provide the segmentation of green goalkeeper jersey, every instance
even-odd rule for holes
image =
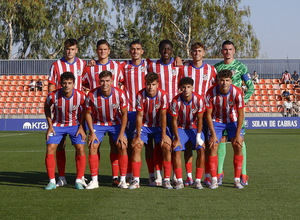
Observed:
[[[232,84],[240,88],[242,87],[242,82],[244,81],[247,88],[247,90],[244,96],[244,100],[245,104],[248,102],[254,91],[254,86],[250,76],[249,73],[248,69],[246,65],[234,59],[232,63],[226,65],[223,61],[216,64],[214,66],[218,72],[224,69],[227,69],[232,71]]]

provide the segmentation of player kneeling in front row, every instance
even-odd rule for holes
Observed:
[[[181,152],[186,150],[185,145],[190,139],[197,152],[196,171],[196,175],[195,188],[199,189],[203,189],[201,182],[201,178],[202,178],[205,160],[204,143],[204,134],[202,131],[202,122],[203,116],[205,109],[204,98],[196,93],[193,92],[193,86],[194,80],[188,77],[185,77],[180,80],[179,86],[182,93],[177,95],[172,101],[170,111],[172,118],[172,126],[175,138],[172,144],[174,159],[174,171],[177,178],[175,189],[180,189],[184,188],[182,177],[182,169]]]
[[[118,157],[120,168],[120,174],[121,174],[119,186],[121,188],[128,188],[126,181],[126,175],[128,159],[127,152],[127,139],[125,134],[125,130],[127,122],[127,101],[125,93],[120,89],[113,87],[112,74],[110,71],[102,71],[99,75],[99,87],[96,88],[90,91],[87,97],[84,113],[89,130],[88,144],[89,150],[89,163],[92,180],[85,189],[94,189],[99,187],[98,178],[99,161],[100,159],[99,147],[106,132],[112,137],[115,142],[111,142],[113,148],[117,148],[119,154]]]
[[[56,189],[55,172],[55,159],[54,154],[58,145],[62,139],[64,135],[69,134],[72,142],[76,149],[76,162],[77,174],[75,186],[76,189],[84,189],[82,179],[83,178],[86,164],[86,160],[84,148],[86,135],[83,129],[84,118],[78,116],[82,112],[85,100],[85,94],[78,90],[74,89],[75,78],[72,72],[64,72],[61,76],[61,89],[54,90],[48,94],[45,104],[45,115],[49,126],[46,134],[47,146],[46,158],[45,161],[48,174],[50,180],[49,184],[44,188],[48,190]],[[53,106],[53,119],[51,119],[51,106]]]
[[[163,155],[164,178],[164,182],[163,186],[167,189],[173,189],[170,182],[171,168],[171,144],[170,133],[167,127],[167,123],[166,114],[168,107],[168,96],[166,92],[158,88],[158,82],[159,78],[156,73],[150,72],[145,77],[145,88],[139,91],[137,95],[136,104],[137,115],[136,118],[136,133],[134,138],[132,141],[132,164],[133,180],[128,189],[135,189],[140,187],[140,183],[141,153],[142,148],[145,142],[146,144],[150,137],[154,138],[155,143],[160,145],[162,149]]]
[[[212,182],[210,188],[214,189],[218,187],[217,178],[218,157],[217,155],[219,142],[222,136],[222,132],[226,129],[228,132],[228,138],[232,144],[234,152],[234,171],[235,169],[234,187],[241,189],[243,188],[240,181],[241,172],[243,160],[242,148],[243,140],[243,131],[242,126],[244,118],[244,103],[242,91],[237,87],[232,84],[232,72],[229,70],[222,70],[218,73],[217,78],[218,84],[212,87],[207,91],[205,99],[206,105],[206,121],[208,125],[210,133],[209,146],[210,150],[209,163],[212,178]]]

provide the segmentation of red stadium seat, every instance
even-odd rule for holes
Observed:
[[[266,90],[261,90],[261,95],[268,95],[268,91]]]
[[[10,86],[10,89],[8,90],[12,91],[16,91],[16,86]]]
[[[36,94],[37,97],[42,96],[42,92],[41,91],[37,91]]]
[[[48,86],[48,80],[44,80],[44,86]]]
[[[274,91],[272,90],[268,90],[268,95],[274,95]]]
[[[13,79],[14,81],[18,81],[20,77],[19,75],[13,75]]]
[[[27,86],[30,84],[30,80],[27,80],[23,83]]]
[[[1,91],[1,97],[7,97],[8,96],[8,92],[7,91],[3,91],[2,93]]]
[[[10,114],[10,110],[8,109],[3,109],[3,114],[8,115],[6,114]]]
[[[290,90],[294,89],[294,86],[291,84],[287,84],[287,88]]]
[[[295,99],[294,95],[290,95],[289,98],[291,101],[294,101]]]
[[[25,108],[24,111],[25,114],[30,114],[31,113],[30,109]]]
[[[13,102],[13,98],[11,97],[7,97],[6,100],[6,102],[11,102],[9,103]]]
[[[6,97],[0,97],[0,102],[1,102],[5,103],[6,101]]]
[[[38,103],[40,102],[41,98],[39,97],[34,97],[33,100],[33,102]]]
[[[39,104],[40,103],[35,102],[33,104],[32,102],[32,107],[35,108],[37,108]]]
[[[8,95],[8,97],[14,97],[15,96],[15,92],[9,92]]]
[[[280,87],[281,90],[283,90],[287,88],[286,84],[281,84]]]
[[[263,105],[264,107],[269,106],[270,106],[270,102],[268,101],[263,101]]]
[[[274,84],[279,84],[279,79],[273,79],[272,82]]]
[[[289,90],[289,92],[292,96],[293,95],[295,94],[295,90],[291,89],[293,90]]]
[[[0,79],[1,81],[5,81],[7,78],[7,76],[5,75],[0,75]]]
[[[39,77],[42,81],[46,79],[46,75],[40,75]]]
[[[261,101],[262,99],[263,98],[259,95],[257,96],[255,96],[255,100],[257,101]]]
[[[250,108],[246,106],[244,109],[245,111],[245,113],[249,113],[250,112]]]
[[[275,106],[274,107],[278,105],[277,104],[276,101],[270,101],[270,106],[273,106],[271,107]]]
[[[255,90],[259,90],[259,88],[260,88],[258,84],[255,84],[254,87]]]
[[[251,101],[249,100],[247,104],[247,105],[251,107],[251,106],[255,106],[255,101]]]
[[[283,101],[277,101],[277,106],[282,106],[283,105]]]
[[[20,100],[20,102],[25,103],[27,102],[27,97],[21,97]]]
[[[18,81],[12,81],[11,85],[13,86],[17,86],[18,85]]]
[[[24,113],[24,109],[23,108],[19,108],[18,110],[17,108],[17,114],[23,114]]]
[[[12,115],[17,114],[17,109],[12,108],[11,110],[10,108],[10,114],[14,114]]]
[[[263,107],[263,111],[268,113],[269,111],[270,113],[270,107]]]
[[[264,111],[262,107],[257,107],[256,110],[257,113],[263,113]]]
[[[273,113],[277,113],[278,111],[277,107],[271,107],[271,112]]]
[[[11,107],[14,108],[18,108],[19,104],[18,102],[14,102],[14,104],[13,102]]]
[[[272,84],[272,80],[270,79],[265,79],[265,83],[268,84]]]
[[[273,91],[273,85],[271,84],[267,84],[266,87],[269,92],[269,90]]]
[[[28,94],[28,97],[35,97],[35,92],[34,91],[30,91]]]
[[[21,97],[22,93],[23,92],[17,91],[15,93],[15,97]]]
[[[0,108],[4,108],[5,104],[4,102],[0,102]]]
[[[20,94],[22,94],[22,97],[28,97],[28,95],[29,95],[27,91],[24,91]]]
[[[256,112],[256,108],[254,107],[250,107],[250,111],[251,113],[255,113]]]
[[[275,90],[275,95],[280,95],[281,97],[281,92],[282,94],[281,90]]]
[[[256,96],[261,94],[260,90],[255,90],[254,93],[255,97]]]
[[[13,75],[9,75],[5,78],[8,80],[13,80]]]
[[[19,79],[24,81],[25,79],[26,81],[26,76],[25,75],[21,75],[19,78]]]
[[[33,103],[26,103],[25,106],[25,108],[32,108]]]
[[[39,108],[38,110],[38,114],[44,114],[45,112],[44,113],[44,108]]]
[[[10,81],[5,81],[5,86],[11,86],[12,82]]]
[[[12,104],[13,103],[5,103],[4,107],[7,108],[11,108]]]
[[[265,79],[259,79],[259,84],[265,84]]]
[[[254,95],[252,95],[249,100],[250,101],[254,101],[255,99],[254,100]]]
[[[262,95],[262,100],[264,101],[268,101],[269,100],[269,96],[268,95],[264,95],[263,97]]]
[[[8,86],[3,86],[3,91],[8,91],[6,92],[10,91],[10,87]]]
[[[24,102],[20,102],[19,104],[19,108],[25,108],[26,103]]]
[[[32,80],[32,75],[26,75],[26,80],[30,80],[28,81]]]
[[[27,100],[27,102],[33,102],[33,97],[28,97]]]
[[[13,100],[13,102],[18,103],[20,102],[20,97],[14,97]]]
[[[43,91],[42,93],[42,97],[47,97],[48,93],[47,91]]]
[[[40,76],[39,75],[35,75],[31,78],[33,78],[33,80],[37,81],[38,80]]]
[[[1,86],[5,85],[5,81],[3,80],[4,81],[0,81],[0,86]]]
[[[44,102],[40,102],[39,104],[38,102],[38,107],[40,108],[44,108],[44,104],[45,106]]]
[[[46,97],[41,97],[41,98],[40,102],[44,103],[46,101]]]
[[[256,106],[263,106],[263,102],[261,101],[256,101]]]
[[[37,114],[37,109],[36,108],[32,108],[30,112],[32,114]]]
[[[259,86],[261,90],[266,90],[267,88],[268,87],[264,84],[262,84]]]

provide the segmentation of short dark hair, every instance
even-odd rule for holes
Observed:
[[[106,70],[102,71],[99,75],[99,81],[102,77],[103,78],[107,76],[110,76],[108,77],[112,78],[112,73],[110,71]]]
[[[224,69],[220,71],[217,75],[217,79],[226,78],[232,78],[232,71],[227,69]]]
[[[185,77],[181,79],[179,83],[179,87],[183,86],[184,85],[192,85],[193,87],[194,83],[194,80],[192,78],[188,77]]]
[[[231,41],[227,40],[222,43],[222,48],[226,45],[233,45],[233,47],[235,47],[234,43]]]
[[[196,42],[191,45],[191,50],[194,50],[195,48],[199,48],[199,47],[204,49],[205,51],[205,45],[204,44],[199,42]]]
[[[167,39],[163,40],[159,43],[159,49],[160,51],[162,47],[164,44],[168,44],[172,47],[170,48],[173,48],[173,45],[171,41]]]
[[[72,38],[68,39],[64,42],[64,47],[68,47],[76,45],[77,47],[78,43],[77,40]]]
[[[159,77],[158,74],[157,74],[153,72],[148,72],[146,76],[145,77],[145,82],[150,83],[154,82],[155,81],[159,81]]]
[[[107,40],[103,39],[102,39],[98,41],[97,40],[96,48],[99,48],[97,47],[103,44],[107,45],[109,49],[110,47],[110,45]]]
[[[75,82],[75,77],[73,73],[68,71],[66,72],[64,72],[61,76],[61,83],[65,80],[72,79],[73,83]]]
[[[129,45],[129,47],[130,49],[132,45],[137,44],[141,45],[142,47],[142,42],[141,44],[140,40],[136,40],[132,41]]]

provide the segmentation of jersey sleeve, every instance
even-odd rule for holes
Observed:
[[[124,66],[125,62],[121,63],[123,64],[118,63],[119,74],[119,78],[118,81],[123,84],[124,82],[124,76],[125,72],[123,71],[125,71]]]
[[[89,92],[85,100],[85,103],[84,108],[88,110],[92,110],[92,94],[93,93]]]
[[[162,102],[161,105],[161,110],[165,110],[168,109],[169,105],[168,97],[167,93],[163,93],[163,95],[161,101]]]
[[[56,85],[57,77],[57,72],[55,64],[54,63],[51,65],[48,81],[48,83]]]
[[[143,111],[144,110],[143,105],[143,101],[142,94],[139,92],[136,97],[136,110],[139,111]]]
[[[237,88],[238,92],[237,97],[236,95],[236,99],[235,101],[237,109],[241,109],[244,108],[244,101],[243,96],[241,90]]]
[[[213,102],[212,104],[213,99],[211,90],[208,90],[208,91],[205,96],[205,107],[211,109],[213,108]]]
[[[198,104],[198,109],[197,113],[204,113],[205,111],[205,102],[203,97],[202,95],[199,99]]]
[[[245,83],[245,84],[247,88],[247,90],[244,95],[244,102],[247,103],[254,92],[254,85],[252,80],[251,79],[248,69],[246,65],[243,65],[243,69],[241,70],[242,74],[242,78]]]
[[[171,103],[170,110],[171,111],[169,111],[171,116],[176,117],[178,116],[178,104],[177,100],[173,99]]]
[[[120,93],[120,109],[123,109],[128,107],[128,104],[126,96],[124,92],[120,90],[119,89]]]

